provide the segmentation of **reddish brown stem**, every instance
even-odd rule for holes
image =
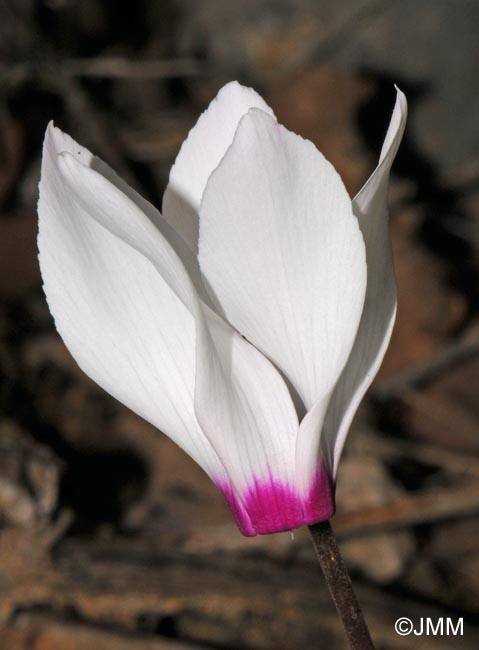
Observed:
[[[374,650],[374,646],[353,588],[351,580],[345,564],[338,547],[335,536],[328,520],[308,526],[315,550],[333,600],[347,636],[351,650]]]

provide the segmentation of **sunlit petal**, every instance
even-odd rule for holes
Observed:
[[[395,319],[397,302],[396,287],[388,219],[387,196],[390,170],[403,135],[407,116],[407,103],[404,94],[397,88],[397,98],[387,134],[382,149],[378,166],[353,201],[353,208],[356,215],[365,241],[368,275],[365,303],[359,328],[353,348],[329,406],[323,434],[324,442],[330,448],[335,474],[348,431],[359,404],[378,371],[389,343]]]
[[[182,146],[170,173],[169,183],[164,195],[162,211],[165,218],[177,230],[193,251],[197,252],[198,232],[198,211],[202,195],[209,176],[219,163],[232,141],[240,119],[252,106],[273,114],[263,99],[252,88],[244,87],[235,81],[227,84],[222,88],[190,132]]]

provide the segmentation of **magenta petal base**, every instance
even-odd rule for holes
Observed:
[[[334,485],[329,473],[325,468],[321,467],[317,471],[307,496],[300,496],[297,489],[273,478],[267,479],[255,479],[240,499],[229,484],[218,484],[228,503],[241,533],[246,536],[254,536],[258,534],[266,534],[291,530],[306,524],[311,524],[330,519],[333,515],[335,510],[334,495]]]

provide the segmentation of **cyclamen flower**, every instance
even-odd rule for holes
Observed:
[[[400,90],[376,170],[352,202],[337,172],[311,143],[278,125],[270,108],[257,93],[234,82],[226,84],[189,134],[172,168],[163,203],[163,215],[125,184],[108,166],[53,125],[48,126],[44,145],[39,204],[39,252],[45,292],[59,333],[82,370],[110,394],[165,433],[201,466],[225,495],[242,534],[273,533],[328,519],[334,514],[334,489],[338,463],[354,413],[379,368],[390,338],[396,311],[396,290],[387,219],[387,188],[389,172],[403,133],[406,116],[406,100]]]

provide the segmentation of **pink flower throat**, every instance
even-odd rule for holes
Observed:
[[[318,468],[306,497],[300,495],[297,489],[274,478],[266,479],[254,479],[252,485],[248,487],[240,499],[229,483],[221,482],[217,483],[225,498],[232,512],[241,533],[246,536],[251,536],[291,530],[306,524],[311,524],[330,519],[335,512],[334,491],[334,485],[328,469],[323,465]]]

